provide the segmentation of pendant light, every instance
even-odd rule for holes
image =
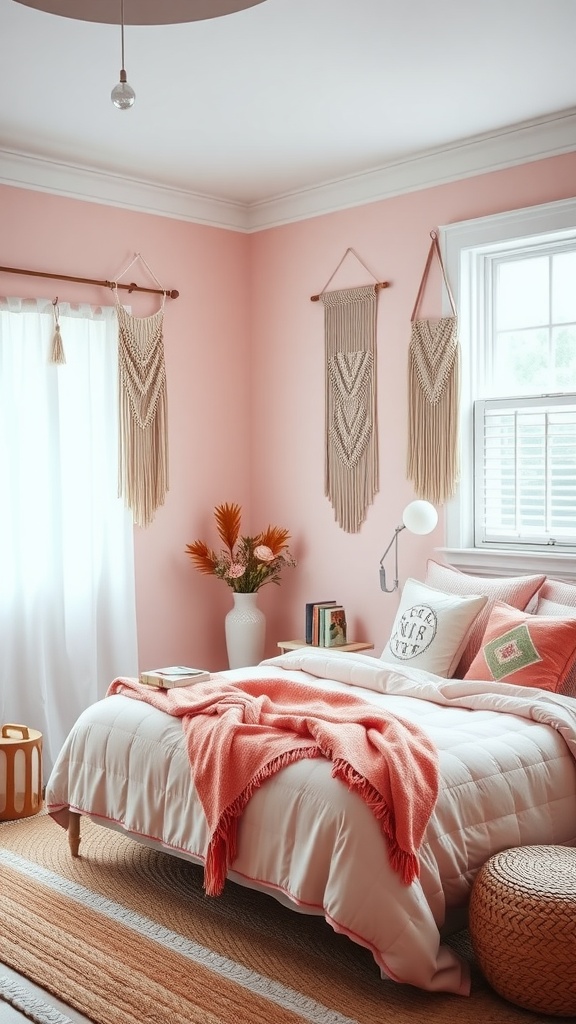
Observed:
[[[132,107],[135,100],[135,92],[127,81],[126,72],[124,68],[124,0],[121,0],[121,60],[120,81],[113,89],[111,93],[111,99],[114,105],[120,109],[124,110]]]

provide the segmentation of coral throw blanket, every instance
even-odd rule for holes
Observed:
[[[237,821],[253,792],[278,770],[299,759],[323,757],[332,761],[332,773],[367,803],[387,840],[391,865],[408,885],[420,874],[417,853],[438,794],[437,750],[424,733],[416,726],[354,696],[275,678],[232,683],[213,675],[210,681],[167,691],[152,689],[126,677],[113,680],[106,695],[120,694],[146,702],[182,720],[193,781],[206,816],[210,837],[205,863],[204,886],[209,896],[221,893],[228,868],[236,857]]]

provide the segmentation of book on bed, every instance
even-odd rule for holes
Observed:
[[[161,688],[171,688],[181,686],[187,686],[199,682],[207,681],[211,678],[209,671],[183,666],[171,666],[165,668],[147,671],[140,674],[139,681],[145,685]]]

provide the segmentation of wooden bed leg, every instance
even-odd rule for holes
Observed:
[[[80,814],[77,812],[69,810],[69,820],[67,832],[69,847],[73,858],[79,856],[80,834]]]

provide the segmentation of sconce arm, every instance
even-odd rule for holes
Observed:
[[[380,584],[381,588],[384,592],[391,593],[398,589],[399,583],[398,558],[398,537],[400,532],[406,528],[403,524],[396,527],[393,536],[380,561]],[[391,589],[386,586],[386,572],[383,564],[386,557],[393,545],[394,547],[395,570],[394,585]]]

